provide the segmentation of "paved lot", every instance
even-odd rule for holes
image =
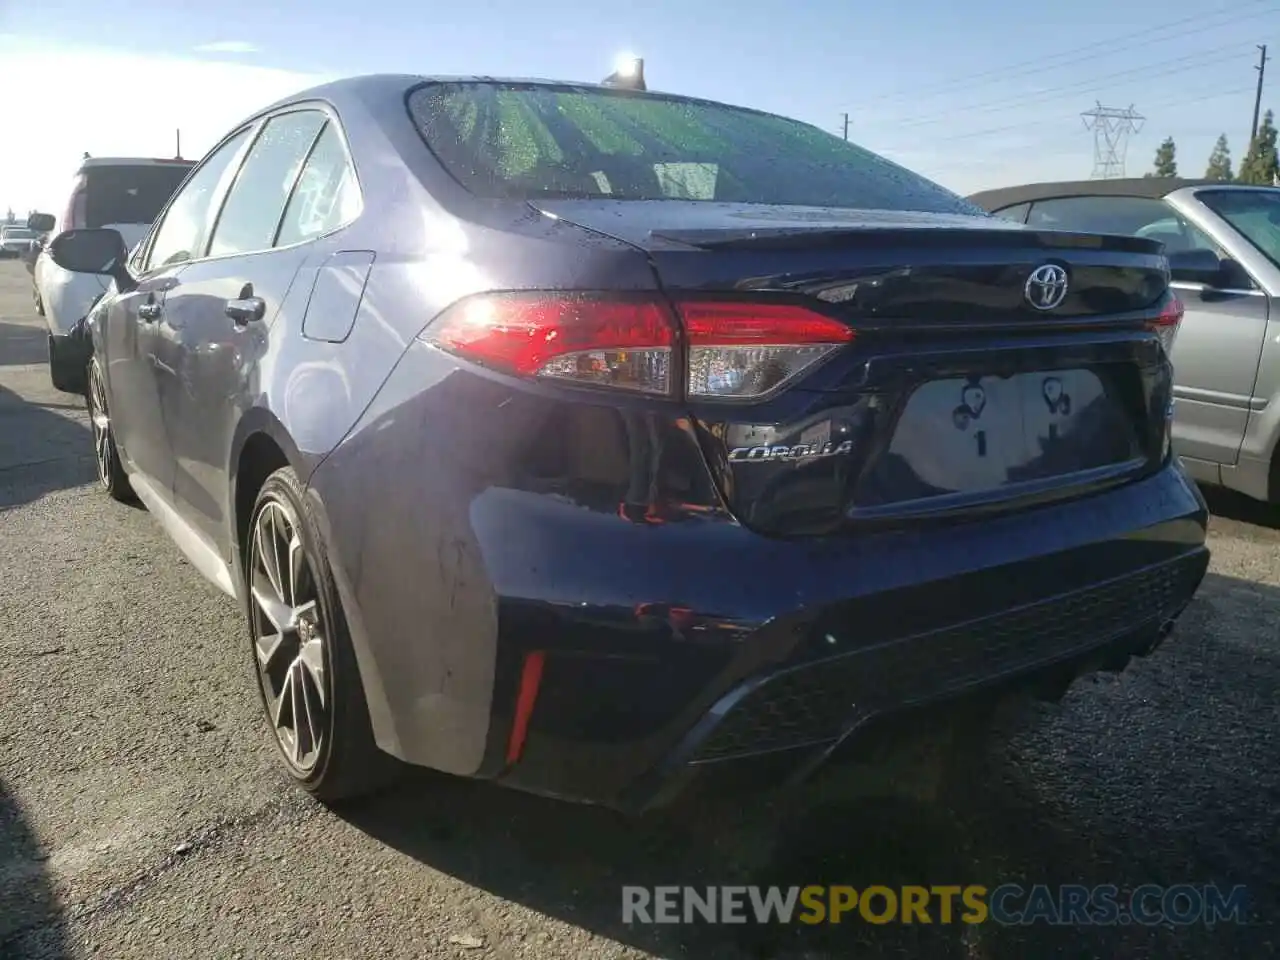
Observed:
[[[851,924],[799,932],[740,928],[628,928],[619,921],[620,884],[689,882],[688,844],[678,824],[627,824],[615,816],[474,785],[422,778],[358,811],[337,815],[282,787],[257,708],[237,610],[189,567],[144,511],[111,503],[94,487],[84,407],[48,386],[42,326],[30,309],[29,280],[21,265],[0,262],[0,957],[672,958],[828,958],[856,956],[964,957],[977,960],[1097,956],[1264,957],[1280,946],[1280,531],[1280,514],[1225,499],[1215,504],[1212,573],[1176,635],[1157,655],[1120,675],[1078,683],[1061,705],[1037,709],[1019,731],[994,743],[984,764],[933,808],[831,807],[800,828],[746,835],[739,841],[775,849],[758,883],[1246,883],[1253,894],[1253,923],[1243,927],[1065,929],[959,928],[872,928]],[[732,882],[727,865],[710,856],[697,882]]]

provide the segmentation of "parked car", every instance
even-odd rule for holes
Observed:
[[[19,257],[29,250],[32,242],[36,239],[36,233],[25,226],[9,225],[0,226],[0,258],[10,259]]]
[[[115,286],[90,314],[89,406],[101,486],[116,499],[137,495],[201,572],[243,605],[264,709],[289,776],[320,798],[353,797],[382,782],[388,758],[546,794],[637,810],[662,805],[702,777],[766,755],[801,780],[877,720],[921,704],[1030,686],[1058,694],[1078,674],[1150,652],[1167,634],[1206,572],[1205,504],[1169,449],[1170,370],[1164,346],[1180,317],[1156,240],[1037,232],[989,217],[953,193],[843,140],[793,120],[709,101],[577,83],[380,76],[337,81],[279,102],[233,129],[195,168],[132,256],[112,229],[69,230],[51,243],[61,267],[111,277]]]
[[[36,260],[48,239],[48,235],[39,233],[33,230],[33,238],[28,243],[25,250],[20,251],[19,255],[28,273],[32,275],[33,291],[34,293],[34,268]]]
[[[59,222],[49,214],[38,214],[29,219],[28,226],[39,232],[88,228],[109,228],[118,231],[130,247],[142,238],[146,230],[193,165],[191,160],[112,157],[84,158],[74,180],[66,208]],[[87,357],[81,339],[74,333],[92,305],[106,290],[106,280],[94,275],[72,273],[61,268],[47,255],[39,254],[33,269],[36,307],[47,323],[50,375],[55,388],[67,392],[84,394]]]
[[[1162,241],[1171,263],[1173,289],[1186,308],[1173,352],[1175,399],[1174,444],[1188,472],[1199,482],[1227,487],[1264,502],[1280,503],[1280,458],[1276,457],[1280,430],[1280,339],[1274,334],[1280,317],[1280,189],[1198,180],[1145,178],[1035,184],[975,194],[970,199],[998,216],[1036,228],[1128,234]]]

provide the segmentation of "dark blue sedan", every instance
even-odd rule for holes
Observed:
[[[991,218],[947,190],[843,140],[796,121],[728,105],[623,88],[572,83],[381,76],[338,81],[277,103],[230,132],[192,171],[131,257],[112,230],[69,230],[51,242],[58,263],[115,281],[92,313],[88,396],[101,485],[115,499],[140,498],[201,573],[243,604],[264,706],[290,776],[330,801],[372,790],[402,761],[547,794],[641,810],[666,802],[703,775],[765,756],[798,776],[816,769],[870,727],[922,706],[1065,685],[1086,670],[1120,667],[1164,639],[1206,573],[1205,504],[1170,452],[1170,349],[1181,314],[1160,244],[1132,237],[1043,232]]]

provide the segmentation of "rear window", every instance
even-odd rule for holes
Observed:
[[[5,227],[0,229],[0,238],[7,239],[34,239],[35,235],[34,231],[23,227]]]
[[[975,214],[982,212],[955,194],[875,154],[810,125],[782,117],[716,103],[662,95],[567,85],[466,82],[428,84],[409,97],[409,111],[427,143],[449,172],[469,191],[485,198],[602,198],[622,200],[669,199]]]
[[[98,228],[112,224],[149,224],[154,220],[190,170],[190,164],[165,163],[167,164],[97,166],[85,169],[81,175],[86,186],[85,227]]]

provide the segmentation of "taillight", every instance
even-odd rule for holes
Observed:
[[[1174,295],[1170,294],[1157,317],[1147,322],[1147,327],[1158,335],[1167,356],[1171,356],[1179,327],[1184,314],[1184,303]]]
[[[833,351],[854,339],[854,331],[843,323],[798,306],[766,303],[692,300],[675,303],[678,319],[664,303],[653,300],[515,293],[468,297],[449,308],[422,333],[427,341],[486,366],[512,374],[672,396],[682,378],[685,396],[706,399],[745,399],[763,396],[794,380]],[[686,362],[676,369],[680,328],[683,332]]]
[[[85,177],[81,176],[76,181],[64,215],[59,223],[59,229],[63,231],[87,227],[87,193]]]
[[[854,337],[854,330],[839,321],[793,305],[740,302],[685,301],[677,305],[686,333],[688,348],[687,395],[697,398],[749,398],[764,395],[795,378]]]
[[[654,302],[513,295],[471,297],[452,306],[425,331],[426,338],[441,347],[490,367],[518,375],[556,379],[665,395],[672,391],[671,356],[676,334],[667,310]]]

